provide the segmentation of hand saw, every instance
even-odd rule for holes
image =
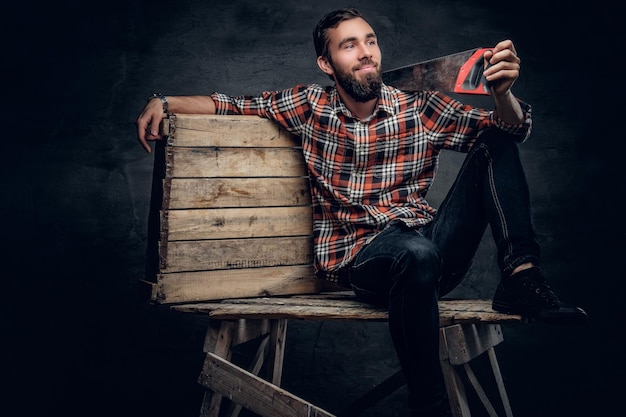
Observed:
[[[418,91],[433,90],[466,94],[489,95],[489,86],[483,75],[483,53],[491,48],[477,48],[429,60],[382,72],[382,77],[385,84],[407,91]]]

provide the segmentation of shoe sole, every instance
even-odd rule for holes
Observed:
[[[503,314],[520,315],[528,320],[539,321],[546,323],[561,324],[580,324],[587,321],[587,316],[585,312],[579,309],[574,312],[563,313],[540,310],[527,310],[516,308],[511,304],[493,301],[492,305],[492,309]]]

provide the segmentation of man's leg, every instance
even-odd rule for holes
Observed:
[[[438,283],[441,272],[438,251],[431,240],[419,235],[417,231],[407,228],[401,224],[391,225],[359,253],[350,272],[350,279],[356,294],[372,304],[388,305],[390,333],[406,380],[409,393],[409,402],[413,417],[445,417],[451,415],[445,388],[445,384],[439,360],[439,347]]]
[[[440,294],[444,295],[458,285],[469,267],[488,223],[497,247],[498,263],[502,273],[502,279],[494,297],[494,310],[545,320],[584,320],[586,315],[582,309],[565,305],[559,300],[546,283],[539,268],[540,248],[536,241],[531,216],[530,197],[524,171],[521,163],[517,144],[511,136],[493,128],[482,135],[467,156],[456,180],[433,221],[423,232],[435,242],[442,256],[443,270]]]

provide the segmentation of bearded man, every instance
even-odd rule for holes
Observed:
[[[487,225],[491,226],[501,277],[492,302],[495,310],[547,321],[581,321],[587,317],[582,309],[562,303],[547,284],[540,268],[540,250],[532,224],[529,192],[517,146],[529,137],[531,128],[531,107],[514,96],[511,90],[520,73],[520,60],[510,39],[502,41],[484,54],[484,75],[490,86],[495,108],[490,110],[465,105],[437,91],[404,92],[381,82],[381,52],[375,32],[356,8],[335,10],[322,18],[313,32],[318,67],[334,81],[334,86],[300,85],[281,91],[263,92],[256,96],[231,97],[216,92],[208,96],[151,96],[137,120],[138,140],[150,152],[148,141],[161,139],[157,128],[164,112],[255,115],[272,120],[300,138],[310,180],[313,210],[315,265],[317,275],[353,290],[357,296],[369,303],[388,306],[391,335],[408,387],[411,416],[438,417],[451,415],[438,354],[438,299],[457,286],[468,270]],[[459,174],[438,210],[425,200],[437,168],[439,153],[445,149],[467,153]]]

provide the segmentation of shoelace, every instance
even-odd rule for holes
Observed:
[[[546,301],[549,304],[553,306],[558,306],[560,302],[558,298],[551,289],[548,284],[530,279],[526,279],[522,282],[522,286],[527,288],[531,292],[533,292]]]

